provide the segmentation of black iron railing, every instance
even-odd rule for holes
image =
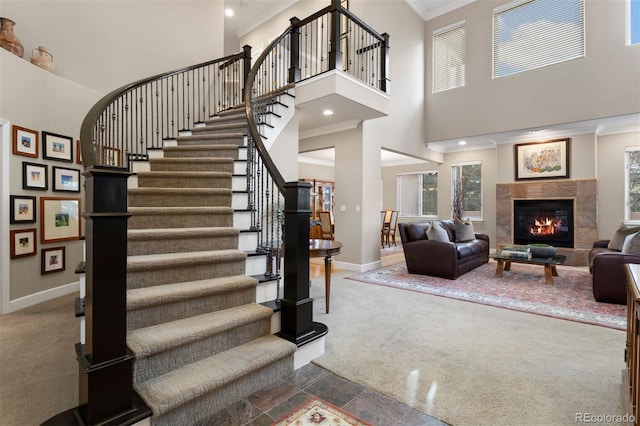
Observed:
[[[192,129],[195,124],[203,122],[221,111],[241,103],[246,78],[250,68],[250,46],[245,46],[244,51],[234,55],[144,79],[118,89],[101,99],[88,113],[81,127],[81,138],[83,162],[87,168],[96,165],[128,168],[128,161],[134,159],[146,159],[150,148],[162,148],[164,141],[176,138],[180,132]]]

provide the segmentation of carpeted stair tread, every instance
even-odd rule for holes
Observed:
[[[220,163],[233,163],[234,159],[230,157],[165,157],[163,158],[154,158],[150,159],[150,164],[155,162],[160,163]],[[179,148],[177,147],[166,147],[163,149],[172,148]],[[185,147],[181,147],[181,149],[185,149]]]
[[[225,250],[217,250],[196,252],[176,253],[156,254],[128,256],[127,261],[127,272],[134,272],[161,269],[171,269],[177,267],[193,266],[201,264],[216,264],[246,260],[247,252],[231,249]]]
[[[228,172],[218,171],[204,172],[182,171],[145,171],[137,173],[138,178],[145,177],[153,177],[176,178],[200,178],[204,177],[219,178],[231,177],[232,173]]]
[[[204,121],[204,125],[208,127],[227,123],[232,122],[244,122],[246,126],[247,120],[246,113],[243,109],[236,112],[232,112],[225,115],[221,115]]]
[[[161,215],[192,214],[210,214],[214,215],[233,214],[233,209],[230,207],[210,206],[208,207],[129,207],[128,211],[134,215]]]
[[[254,372],[291,355],[296,351],[296,345],[273,335],[267,335],[213,356],[172,371],[136,386],[136,390],[151,408],[155,416],[159,416],[242,378]]]
[[[244,139],[244,133],[240,132],[217,133],[213,134],[207,134],[206,131],[225,129],[230,129],[241,128],[244,126],[233,123],[229,123],[231,124],[217,125],[214,127],[203,127],[195,128],[191,130],[193,134],[191,135],[178,136],[176,139],[177,142],[184,141],[211,141],[233,139]],[[246,127],[245,123],[244,127]]]
[[[127,310],[134,310],[156,305],[161,305],[201,297],[254,287],[258,284],[255,278],[243,275],[225,277],[154,286],[145,288],[133,289],[127,291]]]
[[[168,228],[146,229],[128,229],[128,241],[143,241],[157,239],[175,239],[198,238],[207,237],[211,238],[220,237],[235,236],[239,235],[239,230],[229,227],[210,227],[206,228]]]
[[[163,187],[165,188],[151,187],[139,187],[137,188],[132,188],[128,189],[129,194],[157,194],[161,195],[163,194],[168,195],[172,194],[193,195],[230,195],[233,191],[229,188],[171,188]]]
[[[127,345],[138,358],[144,358],[162,352],[192,343],[209,336],[217,335],[245,324],[266,319],[273,315],[273,310],[257,304],[248,304],[223,310],[195,316],[183,319],[130,331],[127,335]]]
[[[165,153],[177,152],[186,151],[200,151],[204,152],[234,150],[238,150],[238,145],[234,144],[220,144],[216,145],[208,144],[204,144],[202,145],[196,145],[174,146],[168,146],[163,148]]]

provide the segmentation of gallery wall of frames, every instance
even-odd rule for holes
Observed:
[[[71,268],[73,271],[82,259],[67,259],[67,243],[81,239],[83,230],[81,221],[83,192],[82,181],[82,163],[79,141],[72,136],[56,133],[55,129],[49,130],[32,129],[14,124],[12,128],[12,150],[13,160],[21,162],[21,174],[12,178],[21,180],[21,190],[10,194],[10,257],[12,261],[23,258],[35,256],[39,261],[41,275],[61,273]],[[19,185],[14,185],[12,189],[19,188]]]

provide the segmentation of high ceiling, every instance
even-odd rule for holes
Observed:
[[[497,134],[475,136],[470,138],[465,138],[465,145],[461,145],[459,140],[440,141],[428,144],[428,148],[435,151],[444,152],[479,149],[494,147],[498,144],[516,141],[536,140],[542,137],[561,137],[573,134],[589,133],[604,134],[631,129],[640,129],[640,113],[631,115],[572,123],[567,123],[543,129],[527,129]],[[300,0],[225,0],[225,6],[234,9],[234,17],[225,17],[225,32],[242,36],[283,11]],[[428,20],[469,4],[477,0],[405,0],[417,14],[425,20]],[[300,132],[313,133],[316,127],[331,128],[331,126],[339,127],[344,124],[336,121],[346,115],[336,113],[330,118],[323,117],[321,121],[317,118],[318,114],[312,115],[312,111],[301,111]],[[416,162],[415,158],[407,157],[402,159],[401,154],[382,151],[383,165],[394,164],[405,161]],[[333,149],[325,152],[301,154],[310,161],[332,161]],[[341,105],[330,105],[331,109],[340,111]],[[310,115],[303,121],[304,114]]]

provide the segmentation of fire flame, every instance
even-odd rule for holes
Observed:
[[[541,218],[536,220],[535,218],[534,225],[530,227],[529,232],[531,235],[538,236],[553,235],[556,233],[556,229],[560,227],[562,222],[561,220],[556,220],[552,218]]]

